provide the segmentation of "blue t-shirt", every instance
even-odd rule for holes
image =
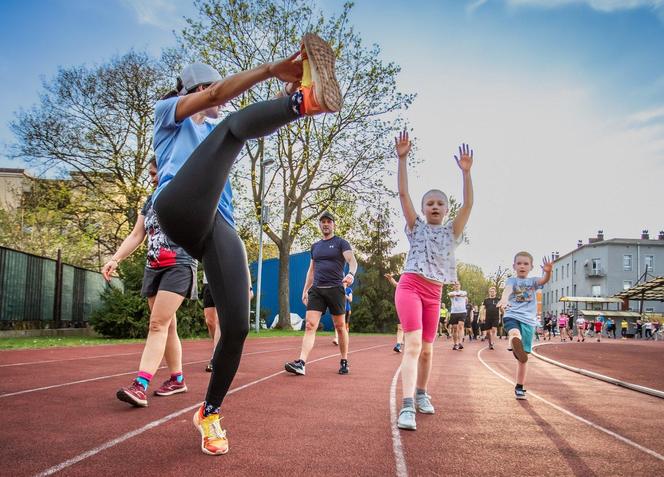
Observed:
[[[176,106],[181,97],[174,97],[158,101],[155,106],[155,115],[153,141],[153,145],[156,157],[159,181],[158,186],[153,195],[153,201],[157,200],[159,194],[169,183],[197,147],[209,134],[215,128],[214,124],[204,121],[201,125],[197,124],[189,117],[178,123],[175,119]],[[227,180],[220,198],[217,209],[226,222],[235,228],[234,212],[232,202],[232,191],[230,180]]]
[[[511,277],[506,280],[506,287],[511,286],[513,291],[508,298],[508,306],[503,319],[512,318],[531,326],[538,326],[537,315],[537,306],[536,291],[542,287],[538,285],[539,277],[531,277],[525,278]]]
[[[347,299],[346,298],[346,302],[345,311],[347,312],[351,311],[351,302]],[[350,287],[346,287],[345,291],[346,297],[349,297],[352,293],[352,288]]]
[[[311,247],[311,257],[314,263],[314,287],[327,287],[342,286],[342,282],[344,277],[344,271],[345,259],[342,253],[352,249],[349,243],[345,240],[337,236],[334,236],[327,240],[321,240],[315,243]]]

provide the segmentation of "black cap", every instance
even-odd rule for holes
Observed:
[[[321,215],[319,219],[319,221],[323,219],[323,218],[327,218],[334,222],[335,222],[335,219],[333,215],[328,211],[324,211]]]

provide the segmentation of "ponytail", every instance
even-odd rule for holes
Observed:
[[[175,89],[170,90],[170,91],[160,98],[163,100],[178,96],[182,90],[184,86],[183,85],[182,78],[178,77],[177,78]]]

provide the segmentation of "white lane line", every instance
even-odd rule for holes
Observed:
[[[400,436],[400,432],[397,426],[397,406],[396,391],[398,379],[401,370],[399,366],[394,374],[390,388],[390,413],[393,450],[395,459],[396,471],[397,477],[408,477],[407,467],[402,444]]]
[[[86,357],[68,358],[64,359],[52,360],[48,360],[28,362],[15,363],[5,364],[1,364],[0,367],[7,367],[29,365],[50,363],[71,361],[78,360],[98,359],[103,358],[132,355],[141,354],[141,352],[132,352],[130,353],[123,353],[103,355]]]
[[[49,476],[101,452],[124,442],[145,432],[169,421],[179,416],[195,409],[201,405],[200,402],[193,405],[170,414],[158,420],[153,421],[138,429],[136,429],[83,453],[45,470],[36,475],[35,477],[44,477]],[[228,391],[227,395],[233,394],[239,391],[282,374],[286,374],[286,371],[281,371],[261,378]],[[310,364],[334,357],[339,356],[338,352],[313,360],[306,363]],[[390,345],[378,345],[348,352],[350,354],[365,351]]]
[[[533,392],[528,391],[528,395],[533,397],[541,401],[559,411],[583,423],[633,447],[656,458],[661,461],[664,461],[664,456],[629,439],[617,433],[592,422],[565,409],[549,401]],[[495,375],[512,385],[516,384],[513,381],[491,368],[480,356],[481,351],[488,348],[481,348],[477,353],[477,357],[481,363]]]
[[[581,368],[571,366],[542,355],[536,352],[536,349],[541,346],[551,345],[557,343],[545,343],[533,346],[532,354],[541,360],[575,373],[579,374],[608,383],[645,394],[664,399],[664,391],[659,390],[639,385],[624,381],[608,376]]]
[[[138,371],[130,371],[111,375],[107,375],[98,377],[81,380],[36,388],[13,392],[10,393],[0,394],[0,399],[34,392],[47,390],[62,387],[96,381],[122,376],[136,374]],[[245,353],[242,356],[247,356],[282,351],[286,351],[295,349],[297,348],[283,348],[285,349],[270,350]],[[184,363],[182,367],[190,365],[205,363],[209,362],[209,359]],[[168,366],[162,366],[157,369],[164,369]]]

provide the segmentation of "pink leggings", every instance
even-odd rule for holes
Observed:
[[[395,303],[399,319],[405,333],[422,329],[422,340],[432,344],[435,339],[438,325],[442,290],[442,286],[432,283],[415,273],[404,273],[399,280],[395,296]]]

